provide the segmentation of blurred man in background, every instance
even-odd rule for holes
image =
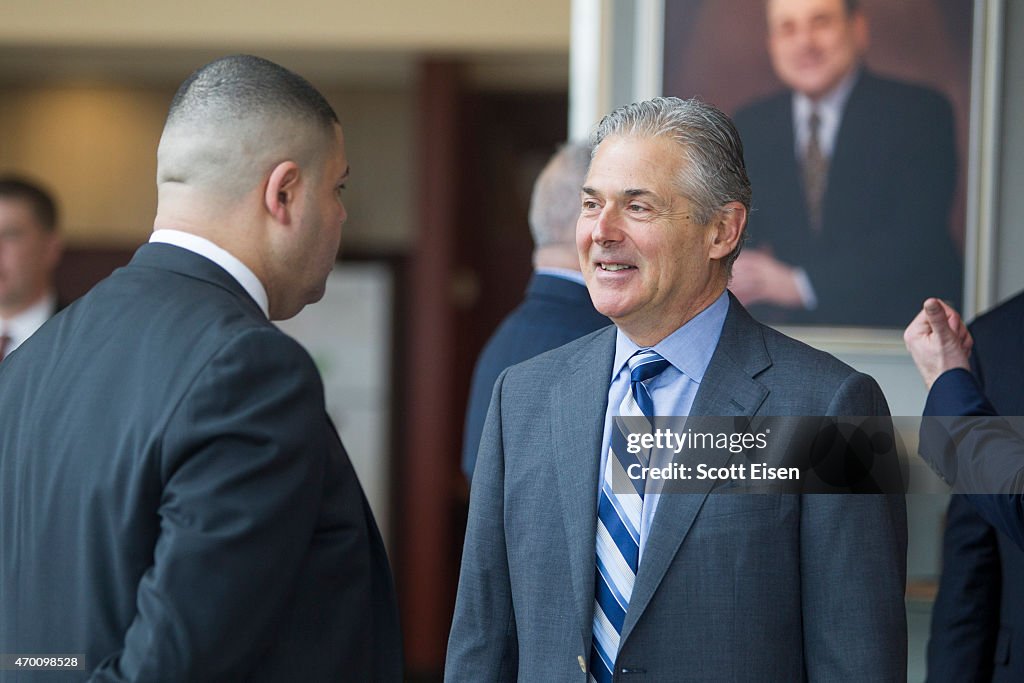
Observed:
[[[463,471],[471,481],[481,435],[495,380],[505,368],[564,344],[611,323],[609,319],[596,311],[585,285],[575,244],[575,229],[580,210],[580,192],[590,159],[590,146],[583,143],[568,143],[552,157],[535,182],[529,212],[529,224],[535,247],[533,258],[534,271],[523,302],[505,318],[485,346],[476,364],[468,404],[463,445]]]
[[[0,361],[20,346],[59,309],[59,304],[53,281],[54,274],[62,253],[62,241],[57,230],[57,206],[51,195],[39,185],[18,177],[0,177]]]

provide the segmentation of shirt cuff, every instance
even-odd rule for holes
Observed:
[[[802,302],[805,309],[810,310],[816,309],[818,303],[814,289],[806,272],[801,266],[794,268],[794,275],[795,285]]]

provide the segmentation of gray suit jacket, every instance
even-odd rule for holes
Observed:
[[[615,678],[622,681],[906,681],[906,628],[904,606],[906,514],[902,495],[710,495],[706,493],[663,495],[647,543],[624,624]],[[609,327],[507,370],[497,381],[479,455],[446,670],[447,681],[583,681],[591,647],[599,458],[615,336]],[[721,337],[693,405],[691,415],[885,415],[889,411],[877,383],[831,357],[756,323],[733,298]]]

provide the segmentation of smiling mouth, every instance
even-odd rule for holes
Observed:
[[[609,272],[615,272],[630,269],[636,269],[636,267],[631,265],[616,263],[602,263],[604,262],[598,264],[601,270]]]

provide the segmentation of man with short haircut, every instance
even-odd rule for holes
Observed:
[[[448,681],[681,681],[906,681],[906,629],[904,605],[906,522],[903,495],[709,495],[710,486],[692,494],[612,486],[613,476],[630,467],[616,416],[864,416],[889,414],[884,398],[874,379],[754,321],[726,290],[730,266],[742,244],[751,195],[738,134],[726,115],[701,101],[659,98],[622,107],[605,117],[596,128],[576,236],[582,268],[595,307],[616,324],[506,370],[496,382],[474,476],[460,582],[446,668]]]
[[[395,597],[383,544],[351,464],[325,411],[322,383],[310,355],[269,321],[289,318],[321,298],[337,253],[345,211],[340,195],[349,173],[338,117],[320,94],[300,76],[258,57],[230,56],[211,62],[186,79],[173,99],[158,150],[158,204],[153,235],[129,263],[60,314],[0,369],[0,653],[73,655],[90,681],[256,681],[401,680],[401,650]]]
[[[469,398],[463,444],[463,471],[471,481],[486,414],[495,380],[505,368],[571,341],[611,323],[594,309],[581,272],[575,245],[575,226],[580,212],[579,193],[590,160],[589,145],[569,142],[552,157],[535,182],[529,212],[529,224],[535,247],[533,255],[534,272],[522,303],[504,319],[483,349],[475,367]]]
[[[857,0],[766,0],[768,47],[773,69],[787,89],[747,106],[736,114],[755,196],[750,228],[757,244],[738,259],[731,289],[758,316],[776,322],[903,327],[928,295],[959,301],[961,285],[961,261],[949,234],[949,218],[957,173],[952,109],[947,99],[936,90],[882,77],[863,65],[869,39],[868,21]]]
[[[62,241],[57,230],[57,208],[52,196],[39,185],[15,176],[0,177],[0,362],[20,346],[58,310],[59,305],[53,281],[54,273],[62,254]]]

